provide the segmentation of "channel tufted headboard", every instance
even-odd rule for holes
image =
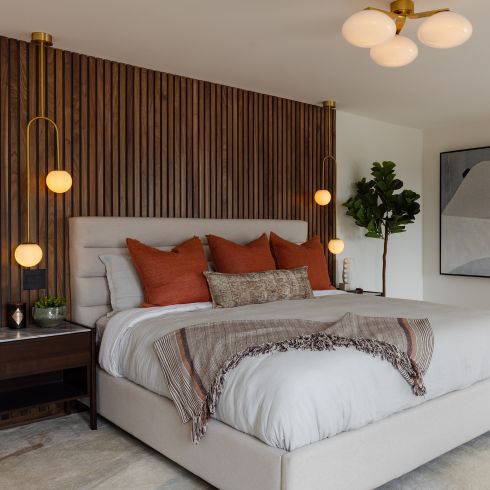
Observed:
[[[105,268],[98,256],[102,254],[127,254],[126,237],[135,238],[151,246],[169,250],[192,236],[199,236],[203,242],[208,258],[209,252],[205,234],[215,234],[239,243],[246,243],[256,238],[263,233],[273,231],[288,240],[301,243],[307,239],[307,223],[303,221],[278,220],[227,219],[158,218],[102,217],[74,217],[69,219],[69,240],[71,307],[71,320],[92,327],[98,318],[110,311],[109,291],[105,275]]]

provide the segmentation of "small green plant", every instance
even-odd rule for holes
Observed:
[[[43,309],[48,308],[52,308],[61,307],[66,305],[66,299],[63,297],[49,296],[45,296],[41,298],[40,298],[34,303],[34,307],[37,308]]]
[[[390,161],[374,162],[371,169],[372,179],[368,181],[364,178],[356,183],[356,194],[343,204],[347,209],[346,214],[354,219],[356,225],[366,229],[365,237],[384,239],[382,276],[383,296],[386,296],[386,277],[388,242],[389,235],[406,231],[406,225],[414,222],[416,216],[420,211],[420,206],[418,202],[420,195],[411,190],[403,190],[397,193],[403,186],[403,182],[396,178],[395,170],[396,164]]]

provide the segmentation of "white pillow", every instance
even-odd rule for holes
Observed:
[[[110,294],[110,298],[112,309],[112,314],[124,310],[132,308],[140,307],[144,299],[144,295],[137,272],[132,262],[131,258],[127,255],[100,255],[99,257],[104,264],[106,269],[106,273]]]

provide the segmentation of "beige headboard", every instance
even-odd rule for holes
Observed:
[[[263,233],[273,231],[288,240],[301,243],[307,239],[307,223],[303,221],[234,219],[194,219],[160,218],[92,217],[75,217],[69,219],[70,274],[71,298],[71,320],[92,327],[98,318],[110,311],[110,301],[104,266],[98,256],[102,254],[127,254],[126,237],[135,238],[149,245],[163,249],[171,249],[191,236],[199,236],[203,242],[208,258],[209,252],[205,234],[215,234],[239,243],[246,243],[256,238]]]

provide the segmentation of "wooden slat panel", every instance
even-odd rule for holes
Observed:
[[[334,231],[334,206],[318,207],[313,202],[313,194],[321,185],[321,159],[330,151],[335,156],[335,112],[332,128],[328,127],[327,112],[323,108],[243,90],[158,72],[49,48],[46,63],[46,113],[59,124],[61,163],[72,175],[74,186],[66,195],[56,195],[46,190],[45,174],[55,166],[53,131],[41,122],[32,132],[31,238],[41,244],[46,255],[39,266],[48,268],[48,293],[68,294],[67,217],[81,215],[160,216],[231,218],[280,218],[309,220],[309,234],[319,234],[325,244]],[[24,42],[0,37],[0,291],[3,324],[5,303],[18,300],[31,301],[46,291],[34,292],[30,295],[22,291],[21,270],[13,259],[13,251],[19,242],[26,239],[26,169],[25,152],[27,119],[38,113],[38,48]],[[330,161],[326,173],[326,184],[330,190],[335,180],[335,169]],[[334,279],[335,258],[328,254],[329,271]],[[328,148],[328,130],[333,131],[332,149]]]

